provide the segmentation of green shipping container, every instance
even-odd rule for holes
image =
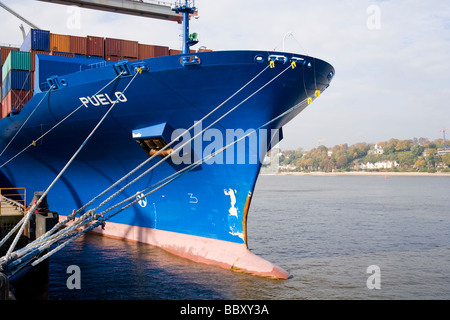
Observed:
[[[2,68],[2,82],[3,82],[10,70],[25,70],[29,71],[31,68],[31,63],[30,54],[29,52],[17,51],[11,51],[8,56]]]

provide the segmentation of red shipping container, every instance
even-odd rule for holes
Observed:
[[[74,36],[70,36],[70,41],[69,52],[76,54],[86,55],[87,53],[87,38],[85,37]]]
[[[168,56],[169,54],[169,49],[168,47],[160,46],[154,46],[154,55],[155,57]]]
[[[105,38],[105,57],[110,56],[122,56],[122,40],[119,39]]]
[[[101,37],[87,36],[87,55],[90,56],[95,56],[104,57],[104,39]]]
[[[32,50],[30,51],[31,69],[29,70],[33,71],[35,70],[35,66],[36,54],[42,54],[49,55],[49,52],[45,51]]]
[[[154,56],[154,50],[152,45],[143,44],[139,44],[138,46],[139,50],[138,58],[140,59],[144,59],[153,58]]]
[[[7,116],[13,111],[20,112],[26,103],[32,98],[33,94],[31,90],[10,90],[5,97],[2,102],[2,118]]]
[[[1,66],[3,66],[3,65],[6,60],[8,56],[11,51],[16,51],[20,50],[18,48],[2,47],[0,49],[0,57]]]
[[[137,41],[123,40],[122,41],[122,56],[130,58],[138,58],[139,54],[139,44]]]

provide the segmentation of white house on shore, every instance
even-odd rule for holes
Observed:
[[[385,161],[379,161],[375,163],[368,162],[365,164],[363,164],[363,163],[359,165],[359,169],[364,170],[386,169],[391,169],[397,167],[399,167],[399,164],[395,161],[383,160]]]
[[[373,149],[374,150],[370,150],[369,149],[368,154],[380,154],[380,156],[384,152],[382,147],[377,145],[376,143]]]

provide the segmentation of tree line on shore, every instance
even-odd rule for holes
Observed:
[[[279,162],[281,170],[308,171],[323,171],[327,172],[336,171],[366,170],[366,164],[372,164],[384,162],[390,162],[394,164],[389,170],[394,171],[419,171],[434,172],[439,171],[450,172],[450,141],[446,140],[445,146],[448,153],[442,152],[444,146],[443,139],[438,139],[431,141],[425,138],[416,138],[405,140],[401,140],[393,138],[387,141],[383,141],[373,144],[362,142],[349,146],[345,143],[329,148],[323,145],[308,151],[304,151],[300,148],[296,150],[285,150],[281,152]]]

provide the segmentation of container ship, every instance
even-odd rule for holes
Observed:
[[[329,86],[335,71],[329,63],[314,57],[293,53],[243,50],[239,51],[194,50],[190,48],[197,43],[196,34],[189,34],[189,17],[197,11],[191,0],[173,4],[171,9],[178,14],[183,25],[183,39],[182,50],[125,40],[88,35],[84,37],[56,34],[47,30],[31,29],[20,48],[1,47],[2,97],[0,127],[0,188],[26,188],[28,194],[46,189],[48,205],[61,216],[80,216],[90,210],[103,216],[116,211],[105,223],[93,230],[103,235],[150,244],[191,260],[266,277],[286,279],[289,275],[286,270],[252,253],[248,248],[247,223],[251,200],[264,157],[282,137],[282,127],[311,103]]]

